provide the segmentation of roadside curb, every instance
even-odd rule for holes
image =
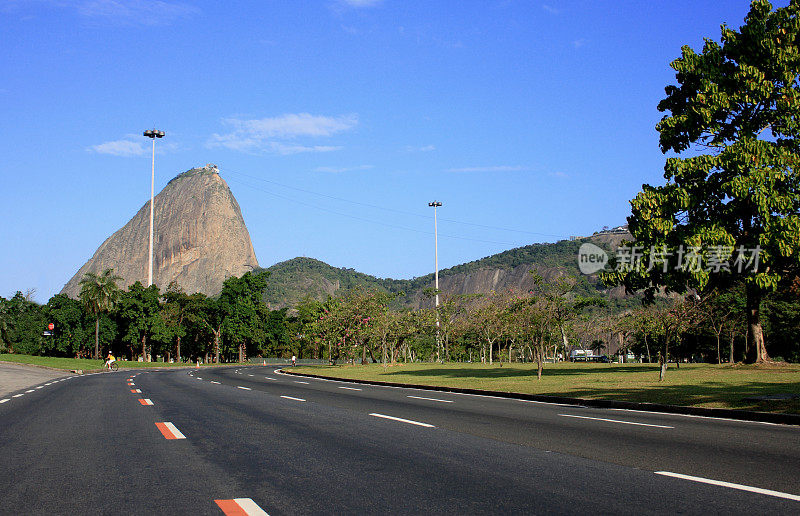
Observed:
[[[399,383],[340,378],[314,374],[294,372],[286,369],[279,369],[285,374],[369,385],[409,388],[432,391],[480,395],[540,402],[601,408],[609,408],[700,416],[709,417],[800,426],[800,415],[795,414],[771,413],[730,409],[692,407],[672,405],[596,399],[573,398],[569,397],[493,391],[486,390]]]

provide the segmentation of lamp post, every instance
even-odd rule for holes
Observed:
[[[155,147],[155,139],[164,137],[165,132],[154,129],[143,131],[143,135],[152,139],[152,158],[151,181],[150,217],[149,236],[149,256],[148,279],[147,285],[148,287],[152,285],[153,266],[153,238],[154,190],[154,169]]]
[[[436,327],[437,362],[441,362],[440,349],[441,347],[439,329],[440,331],[439,311],[438,313],[439,301],[438,267],[438,232],[437,211],[437,207],[441,207],[442,203],[438,201],[428,202],[428,206],[434,208],[434,226],[435,248],[435,303]]]

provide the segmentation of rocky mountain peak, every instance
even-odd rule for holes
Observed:
[[[218,294],[225,279],[257,268],[258,264],[239,205],[215,164],[209,164],[185,171],[173,178],[154,199],[154,247],[153,282],[163,290],[171,281],[175,281],[189,293],[200,292],[212,296]],[[129,222],[105,241],[88,261],[65,286],[61,292],[76,298],[80,290],[79,282],[88,271],[98,273],[110,266],[122,279],[118,285],[126,287],[138,280],[146,285],[148,266],[149,214],[149,199]]]

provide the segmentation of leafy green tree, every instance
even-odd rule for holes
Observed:
[[[162,336],[164,324],[161,316],[160,295],[158,286],[154,284],[146,288],[137,280],[127,291],[123,293],[118,304],[118,316],[122,323],[122,339],[129,347],[132,360],[136,353],[136,346],[141,345],[141,356],[144,361],[152,361],[152,350],[148,354],[148,338],[154,335]]]
[[[255,273],[247,272],[239,278],[232,277],[225,280],[218,302],[219,308],[223,314],[222,331],[231,343],[235,345],[238,352],[238,360],[242,363],[245,359],[247,345],[259,336],[261,321],[259,314],[259,306],[263,304],[263,292],[266,287],[266,279],[269,273],[265,272]]]
[[[45,310],[48,321],[54,324],[51,341],[48,354],[73,355],[82,355],[90,337],[92,331],[86,327],[85,312],[80,302],[64,294],[56,294],[47,303]]]
[[[95,318],[95,341],[94,358],[99,359],[99,353],[100,313],[113,310],[120,296],[120,290],[117,285],[116,282],[122,278],[114,274],[113,269],[108,268],[98,275],[89,271],[80,282],[81,288],[79,298],[86,308]]]
[[[629,290],[645,289],[650,297],[660,286],[676,292],[700,291],[744,281],[746,291],[748,331],[757,362],[769,361],[761,321],[761,302],[765,294],[794,277],[800,265],[800,106],[800,1],[791,0],[788,6],[774,10],[767,0],[755,0],[739,31],[722,24],[720,43],[707,38],[700,54],[684,45],[681,56],[671,63],[678,84],[665,87],[666,96],[657,107],[668,114],[657,124],[662,152],[677,154],[666,159],[664,187],[645,186],[633,201],[629,229],[643,255],[639,263],[605,276],[606,280],[623,283]],[[687,252],[693,252],[693,263],[687,263]]]

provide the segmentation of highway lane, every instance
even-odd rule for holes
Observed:
[[[554,419],[570,426],[579,422],[613,424],[549,414],[568,408],[519,403],[504,407],[511,400],[493,400],[400,389],[373,388],[279,376],[262,368],[185,371],[107,373],[62,381],[0,404],[0,449],[5,460],[0,462],[0,513],[66,514],[71,513],[222,514],[214,500],[249,498],[270,514],[344,513],[579,513],[752,512],[782,514],[796,512],[800,502],[653,474],[654,469],[635,468],[548,450],[533,438],[530,445],[485,436],[467,428],[448,428],[447,410],[454,411],[462,422],[476,406],[490,414],[473,413],[478,420],[522,407],[528,418],[522,433],[537,433],[536,421]],[[155,424],[169,421],[186,439],[167,439]],[[435,425],[431,428],[373,415],[378,413]],[[452,399],[451,403],[419,399]],[[142,405],[139,399],[150,399],[153,405]],[[627,412],[615,419],[632,419]]]
[[[361,412],[392,412],[402,417],[481,437],[648,470],[663,470],[800,494],[800,427],[665,414],[582,407],[431,391],[354,384],[275,374],[275,368],[258,367],[223,369],[203,374],[206,379],[244,386],[277,395],[286,395]]]

